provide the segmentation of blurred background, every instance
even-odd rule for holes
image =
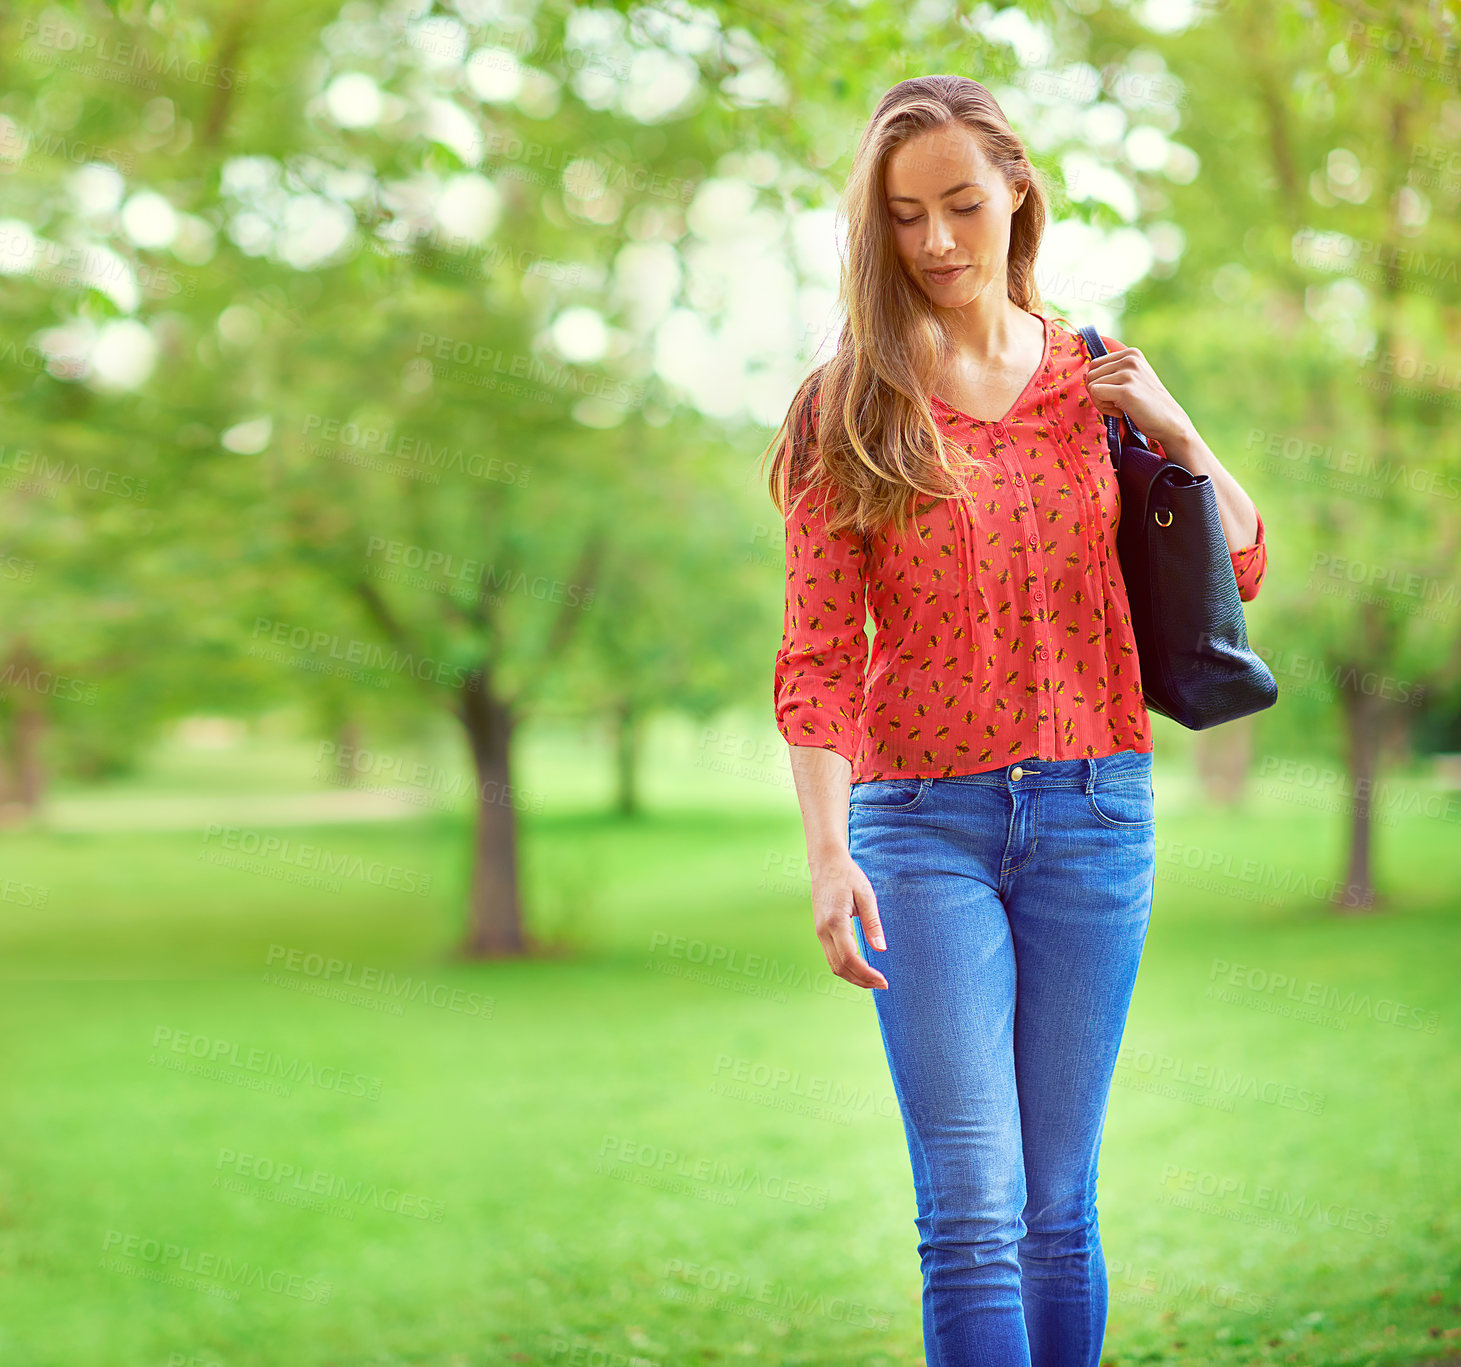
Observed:
[[[1264,515],[1270,566],[1248,630],[1281,685],[1276,708],[1201,735],[1156,718],[1157,904],[1106,1123],[1100,1207],[1111,1294],[1106,1363],[1373,1364],[1461,1361],[1457,1149],[1457,856],[1461,822],[1460,102],[1456,6],[1438,3],[705,3],[237,0],[152,3],[13,4],[0,16],[0,972],[0,1362],[33,1367],[305,1367],[368,1364],[922,1363],[912,1177],[870,997],[830,975],[813,932],[802,827],[770,695],[782,610],[782,538],[761,458],[801,377],[836,342],[837,198],[858,135],[885,88],[907,76],[954,71],[989,85],[1049,180],[1054,208],[1036,276],[1047,309],[1138,346]]]

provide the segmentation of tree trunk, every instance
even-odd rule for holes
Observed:
[[[616,750],[617,810],[621,816],[634,816],[639,810],[637,787],[637,762],[639,745],[640,717],[632,702],[623,699],[615,711]]]
[[[1241,799],[1251,764],[1254,730],[1254,717],[1250,715],[1236,719],[1221,726],[1197,732],[1194,741],[1194,758],[1200,784],[1207,800],[1221,805],[1233,805]]]
[[[33,815],[41,805],[47,783],[42,745],[46,718],[40,696],[34,688],[43,671],[41,663],[27,642],[22,640],[15,645],[8,659],[11,677],[19,681],[11,693],[9,714],[10,772],[7,800],[16,803],[28,815]]]
[[[1415,762],[1412,731],[1415,713],[1414,707],[1393,705],[1385,709],[1381,719],[1381,739],[1378,753],[1381,767],[1405,771]]]
[[[10,756],[14,748],[13,737],[16,719],[13,707],[0,708],[0,827],[6,828],[22,824],[27,816],[26,809],[21,802]]]
[[[1373,831],[1371,800],[1378,774],[1381,745],[1384,735],[1383,717],[1384,701],[1376,695],[1361,689],[1341,686],[1341,697],[1348,749],[1349,767],[1354,786],[1348,867],[1344,886],[1335,890],[1330,899],[1331,905],[1345,913],[1377,909],[1384,901],[1373,888],[1371,856]],[[1360,677],[1364,671],[1355,670],[1350,677]]]
[[[41,743],[45,727],[44,714],[35,693],[25,693],[17,698],[13,721],[14,758],[17,796],[28,812],[34,814],[40,807],[45,793],[46,775]]]
[[[513,720],[510,709],[491,695],[489,679],[481,672],[474,673],[466,686],[460,716],[466,729],[473,760],[478,794],[476,813],[468,927],[463,950],[471,958],[519,955],[525,951],[517,860],[517,825],[510,780],[510,754]]]
[[[348,718],[338,724],[336,731],[337,744],[334,783],[339,786],[346,787],[356,786],[360,779],[354,762],[359,750],[362,732],[359,724],[354,718]]]

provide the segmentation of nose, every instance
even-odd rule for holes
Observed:
[[[930,213],[927,220],[927,228],[925,242],[925,250],[931,257],[938,257],[954,245],[954,238],[950,225],[943,215]]]

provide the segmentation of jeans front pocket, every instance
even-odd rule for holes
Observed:
[[[858,782],[850,785],[849,808],[873,811],[911,811],[921,803],[931,782],[926,778],[893,778]]]
[[[1088,793],[1088,801],[1092,813],[1099,822],[1109,828],[1137,830],[1154,825],[1154,795],[1149,779],[1136,777],[1097,783]]]

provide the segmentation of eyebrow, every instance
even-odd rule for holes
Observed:
[[[968,188],[974,188],[981,191],[986,191],[988,187],[981,182],[964,182],[942,192],[940,199],[946,198]],[[914,203],[921,202],[912,196],[889,196],[889,202],[904,201]]]

